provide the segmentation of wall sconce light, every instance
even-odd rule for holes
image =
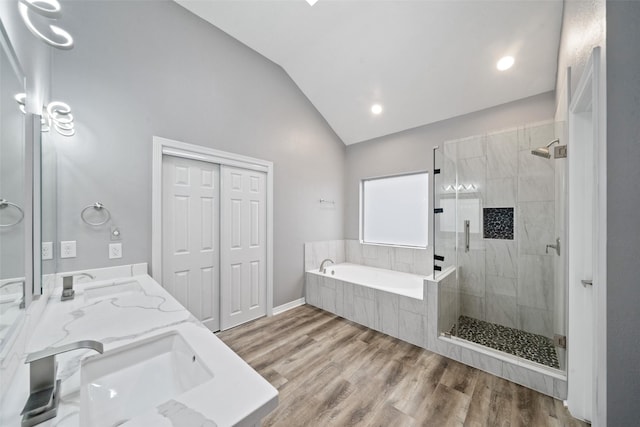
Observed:
[[[26,114],[25,104],[26,102],[26,94],[24,93],[19,93],[14,96],[14,98],[19,106],[19,110],[24,114]]]
[[[71,113],[71,109],[69,105],[63,102],[57,101],[53,101],[43,108],[41,119],[41,132],[48,132],[53,127],[60,135],[69,137],[75,135],[74,122],[74,118]],[[26,93],[17,93],[14,97],[19,106],[20,111],[24,114],[26,114],[25,104],[26,98]]]
[[[74,41],[71,35],[63,29],[54,25],[48,25],[50,31],[61,40],[59,42],[42,33],[33,23],[30,14],[34,13],[42,17],[54,20],[61,18],[61,6],[58,0],[19,0],[18,7],[19,13],[25,25],[31,33],[46,43],[56,48],[67,50],[73,48]]]
[[[49,102],[46,108],[47,116],[49,119],[49,126],[54,128],[60,135],[67,136],[72,136],[75,134],[74,123],[73,124],[74,119],[71,113],[71,109],[68,104],[59,101]]]

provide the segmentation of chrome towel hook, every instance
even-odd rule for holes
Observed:
[[[110,220],[110,212],[103,204],[99,202],[95,202],[95,203],[87,206],[82,210],[80,216],[83,222],[89,225],[94,226],[98,226],[103,225]],[[103,221],[99,222],[92,222],[86,219],[85,216],[86,212],[90,209],[94,209],[98,211],[104,211],[107,217]]]
[[[0,209],[4,209],[9,207],[13,207],[14,208],[19,212],[20,216],[18,220],[12,223],[4,224],[0,224],[0,227],[10,227],[14,226],[18,224],[22,221],[24,217],[24,213],[22,209],[17,205],[5,199],[0,198]]]

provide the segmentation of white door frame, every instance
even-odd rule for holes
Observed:
[[[591,420],[594,426],[606,425],[606,291],[607,287],[606,278],[606,150],[605,125],[606,107],[601,62],[601,49],[596,47],[586,65],[568,109],[569,139],[569,192],[575,191],[580,195],[583,182],[574,168],[579,167],[588,167],[592,165],[578,165],[570,161],[572,157],[582,157],[578,150],[587,149],[577,139],[575,122],[578,114],[591,108],[592,140],[593,174],[592,179],[594,204],[593,209],[593,285],[593,338],[593,393],[592,402],[586,403],[592,407]],[[580,230],[580,213],[569,213],[568,229],[571,237],[571,228]],[[569,276],[581,280],[582,271],[577,271],[576,265],[569,261],[568,268]],[[575,402],[570,394],[568,398],[569,411],[574,404],[579,408],[581,404]],[[567,286],[576,286],[575,282],[567,281]],[[568,380],[571,385],[571,376],[568,374]],[[568,339],[570,343],[572,338],[570,333]],[[572,325],[579,328],[583,325]],[[569,203],[569,211],[573,208]],[[571,164],[575,165],[572,172]],[[568,246],[569,251],[574,249]]]
[[[218,150],[206,147],[153,136],[152,179],[152,260],[151,269],[153,278],[162,285],[162,156],[167,155],[253,170],[266,172],[267,241],[266,246],[267,251],[266,278],[266,306],[267,316],[273,316],[273,179],[273,162]]]

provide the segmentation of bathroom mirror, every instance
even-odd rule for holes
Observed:
[[[0,77],[0,352],[6,344],[24,311],[25,273],[25,222],[25,139],[25,115],[16,99],[16,95],[25,93],[25,78],[1,20],[0,22]]]
[[[41,146],[40,159],[41,179],[40,190],[41,212],[40,220],[42,248],[41,267],[42,279],[41,284],[42,288],[40,291],[44,294],[46,289],[51,289],[55,281],[55,275],[57,266],[58,248],[56,244],[57,240],[57,207],[56,203],[57,197],[57,154],[55,146],[55,142],[50,133],[45,132],[41,134]],[[33,293],[41,293],[36,288]]]

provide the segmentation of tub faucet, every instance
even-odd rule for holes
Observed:
[[[65,352],[77,349],[90,349],[102,353],[104,352],[103,344],[99,342],[91,340],[84,340],[32,353],[27,356],[25,363],[30,365],[30,395],[22,411],[22,427],[31,427],[43,422],[56,416],[60,398],[60,384],[61,380],[56,378],[57,365],[55,359],[55,355]]]
[[[332,260],[327,258],[328,259],[324,259],[321,264],[319,270],[321,272],[324,274],[326,274],[326,270],[325,265],[328,261],[329,262],[332,264],[334,264],[336,263]]]

